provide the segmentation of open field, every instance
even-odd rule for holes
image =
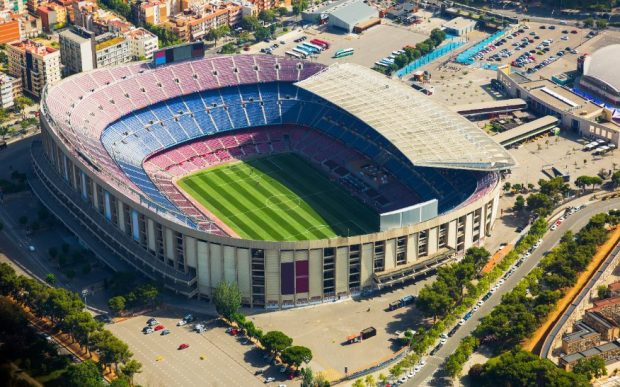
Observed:
[[[179,181],[179,186],[243,237],[264,240],[307,240],[368,233],[378,229],[378,217],[375,212],[350,196],[347,192],[298,156],[291,154],[280,154],[217,167],[196,173]]]

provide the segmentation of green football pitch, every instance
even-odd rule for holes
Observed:
[[[378,217],[377,213],[353,197],[340,186],[329,180],[326,176],[300,157],[293,154],[279,154],[216,167],[199,172],[181,179],[178,183],[180,187],[224,222],[242,237],[251,239],[280,241],[291,240],[308,240],[357,235],[378,231]]]

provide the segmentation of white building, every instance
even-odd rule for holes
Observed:
[[[474,30],[476,25],[476,21],[469,19],[461,17],[457,17],[443,24],[443,26],[447,33],[457,36],[463,36]]]
[[[16,78],[0,72],[0,108],[4,109],[8,109],[14,107],[14,99],[21,94],[21,82],[19,78]]]
[[[152,59],[154,51],[158,49],[158,37],[154,34],[143,28],[136,28],[124,34],[129,42],[129,47],[131,55],[134,60],[147,59]]]
[[[97,68],[115,66],[121,64],[131,62],[131,55],[129,45],[129,40],[122,35],[118,35],[111,33],[105,33],[96,37],[95,38],[95,50],[96,64]]]

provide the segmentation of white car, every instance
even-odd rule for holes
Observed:
[[[419,363],[420,368],[424,367],[426,364],[426,363],[425,359],[421,359]]]
[[[475,312],[479,310],[479,306],[477,305],[476,304],[473,308],[474,313]]]
[[[406,377],[410,379],[413,378],[415,376],[415,372],[414,371],[410,371],[406,376],[408,376]]]
[[[464,325],[466,321],[463,319],[461,319],[458,324],[460,325],[458,326],[460,326]]]
[[[442,333],[440,336],[441,338],[445,339],[449,338],[448,337],[446,333]]]
[[[505,281],[504,279],[500,279],[498,282],[499,285],[503,285]]]
[[[188,323],[184,320],[179,320],[181,321],[177,322],[176,326],[183,326],[187,324]]]
[[[414,369],[414,373],[416,373],[420,371],[421,367],[420,365],[416,366]]]
[[[265,383],[269,383],[275,381],[275,378],[273,377],[269,377],[265,379]]]
[[[477,304],[478,307],[479,305],[479,307],[483,305],[484,303],[484,301],[483,300],[479,300]]]
[[[398,380],[401,384],[407,382],[408,378],[405,376],[402,377]]]
[[[440,342],[442,345],[446,343],[447,341],[447,339],[443,338],[442,339],[441,337]]]

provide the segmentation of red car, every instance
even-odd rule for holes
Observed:
[[[238,329],[233,328],[233,329],[230,330],[229,333],[234,336],[238,334],[239,333]]]
[[[181,350],[189,348],[189,345],[184,343],[180,345],[179,344],[178,350]]]
[[[164,326],[160,324],[161,325],[157,325],[154,329],[154,331],[159,331],[165,329],[165,327]]]

